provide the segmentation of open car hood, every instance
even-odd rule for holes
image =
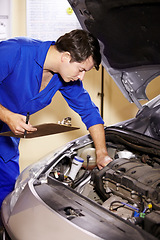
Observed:
[[[160,0],[103,0],[68,0],[76,15],[83,29],[84,29],[92,33],[100,42],[102,53],[102,64],[118,86],[123,94],[130,102],[134,102],[140,110],[142,107],[138,100],[147,99],[145,91],[147,86],[151,80],[160,75],[160,35],[159,26],[160,22],[159,18],[160,6]]]

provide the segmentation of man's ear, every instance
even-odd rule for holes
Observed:
[[[67,52],[63,52],[61,56],[61,61],[64,62],[70,62],[71,60],[71,54],[70,53],[66,51]]]

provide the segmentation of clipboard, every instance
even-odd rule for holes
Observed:
[[[25,139],[26,138],[33,138],[46,136],[54,134],[66,132],[81,129],[78,127],[74,127],[66,125],[53,123],[45,123],[47,124],[42,124],[34,126],[36,129],[37,127],[37,131],[33,132],[27,132]],[[9,131],[8,132],[4,132],[0,133],[0,136],[7,136],[11,137],[24,138],[24,134],[16,135],[13,132]]]

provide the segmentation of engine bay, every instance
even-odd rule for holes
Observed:
[[[149,155],[142,152],[132,151],[125,146],[109,142],[107,144],[109,154],[112,158],[114,160],[101,170],[96,167],[96,154],[94,146],[91,143],[80,148],[77,148],[76,151],[68,151],[52,169],[49,174],[49,177],[56,179],[74,190],[80,194],[88,198],[119,217],[143,229],[159,239],[160,235],[160,164],[160,159]]]

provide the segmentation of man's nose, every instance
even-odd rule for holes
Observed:
[[[82,81],[83,81],[85,73],[85,71],[83,71],[79,73],[78,78]]]

